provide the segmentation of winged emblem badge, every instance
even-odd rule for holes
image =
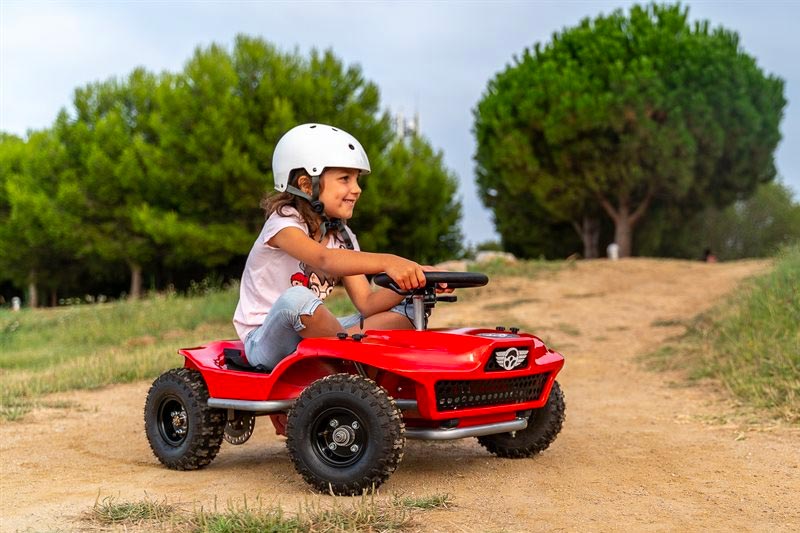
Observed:
[[[506,370],[511,370],[523,364],[528,356],[529,350],[512,347],[506,350],[499,350],[495,353],[495,357],[497,364]]]

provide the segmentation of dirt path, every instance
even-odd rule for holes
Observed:
[[[559,379],[567,397],[567,420],[559,439],[539,457],[509,461],[490,456],[472,439],[439,443],[409,441],[401,466],[382,489],[381,494],[421,495],[446,492],[453,496],[456,508],[418,515],[424,531],[654,531],[675,530],[800,531],[800,431],[785,427],[749,428],[726,419],[731,407],[708,389],[671,387],[667,376],[642,370],[635,356],[650,351],[683,328],[663,324],[693,316],[736,287],[739,281],[768,267],[757,261],[710,265],[686,262],[634,259],[617,262],[591,261],[533,281],[498,280],[464,303],[437,308],[433,325],[470,324],[489,325],[527,323],[566,354],[567,364]],[[80,409],[39,410],[18,423],[0,423],[1,531],[81,530],[74,517],[92,505],[99,494],[136,502],[146,496],[209,506],[260,494],[265,503],[279,502],[290,512],[313,496],[289,463],[284,442],[263,422],[250,442],[240,447],[224,446],[213,465],[202,471],[181,473],[162,469],[150,452],[142,430],[142,408],[149,383],[135,384],[58,396],[79,403]]]

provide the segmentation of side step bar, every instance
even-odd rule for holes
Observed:
[[[207,403],[210,408],[231,409],[267,414],[269,413],[284,412],[290,409],[295,399],[258,401],[215,398],[209,398]],[[417,400],[400,399],[394,401],[400,410],[417,410]]]
[[[406,428],[405,432],[405,436],[410,439],[433,440],[448,440],[469,437],[473,437],[524,430],[528,424],[528,418],[516,418],[515,420],[503,422],[459,428],[452,428],[448,429],[440,428]]]
[[[294,399],[288,400],[278,400],[258,401],[212,398],[208,398],[208,407],[224,409],[231,409],[256,412],[265,414],[270,413],[283,412],[288,410],[294,404]]]
[[[528,418],[516,418],[515,420],[460,428],[406,428],[405,435],[409,439],[432,440],[448,440],[525,430],[528,424]],[[223,409],[230,409],[254,412],[264,414],[284,412],[288,411],[294,403],[295,399],[258,401],[214,398],[209,398],[208,407]],[[398,407],[402,410],[415,410],[418,403],[414,400],[401,399],[395,400]]]

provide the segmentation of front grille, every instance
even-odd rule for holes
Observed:
[[[437,411],[450,411],[468,408],[498,405],[523,403],[538,400],[541,396],[542,390],[547,380],[548,373],[504,379],[449,381],[438,381],[435,386]]]

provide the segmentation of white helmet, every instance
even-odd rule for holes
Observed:
[[[312,177],[318,177],[326,167],[352,168],[359,170],[361,175],[369,174],[371,170],[368,158],[361,144],[350,134],[340,129],[324,124],[309,123],[294,127],[282,136],[274,150],[272,166],[274,177],[275,189],[282,192],[288,190],[296,195],[299,191],[288,185],[291,171],[301,167]]]

